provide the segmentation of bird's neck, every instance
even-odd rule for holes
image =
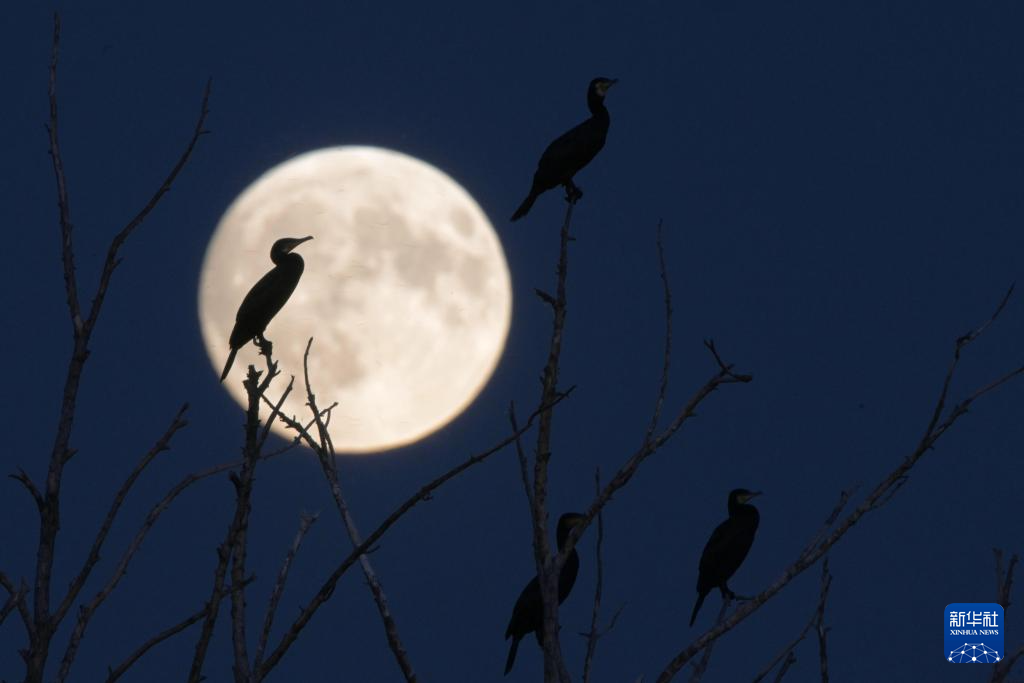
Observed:
[[[730,517],[758,517],[759,513],[755,507],[751,505],[743,503],[737,503],[729,505],[729,513]]]
[[[288,266],[302,268],[304,264],[302,257],[295,253],[277,253],[271,252],[271,259],[274,264],[278,266]]]
[[[595,118],[603,118],[607,119],[609,116],[608,111],[604,104],[604,98],[591,92],[588,96],[588,109]]]

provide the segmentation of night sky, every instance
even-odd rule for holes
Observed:
[[[86,366],[64,490],[54,592],[61,596],[123,479],[187,400],[190,423],[136,485],[83,599],[94,595],[151,505],[185,474],[239,457],[244,415],[221,387],[201,341],[197,312],[198,275],[208,239],[231,200],[265,170],[300,153],[335,144],[377,145],[413,155],[449,173],[477,199],[501,236],[513,279],[514,317],[504,357],[478,400],[452,424],[420,443],[381,455],[340,458],[339,467],[355,517],[366,533],[423,483],[507,435],[509,401],[525,415],[537,402],[551,315],[532,289],[552,288],[563,204],[557,191],[543,195],[525,220],[509,224],[546,143],[586,117],[585,86],[596,75],[621,79],[606,100],[612,120],[607,146],[576,179],[586,193],[574,215],[562,387],[579,387],[555,412],[550,513],[586,508],[592,496],[594,467],[610,475],[640,443],[653,406],[662,359],[664,320],[654,236],[660,219],[675,304],[673,365],[666,412],[672,414],[716,369],[704,339],[755,381],[721,388],[605,509],[605,616],[625,604],[616,628],[598,645],[596,681],[652,681],[674,655],[712,623],[721,599],[711,594],[694,628],[687,628],[700,552],[735,486],[762,490],[758,539],[730,586],[749,595],[772,583],[816,531],[843,489],[861,482],[860,496],[912,451],[926,426],[957,336],[986,321],[1011,282],[1023,280],[1024,5],[930,2],[638,3],[326,3],[70,3],[62,10],[61,125],[83,306],[90,301],[109,240],[147,201],[187,143],[207,78],[214,79],[209,130],[173,189],[124,248]],[[986,397],[922,460],[894,501],[856,526],[831,554],[830,655],[834,680],[982,680],[939,659],[941,614],[946,603],[994,601],[993,546],[1023,552],[1020,517],[1023,383],[1017,381]],[[502,637],[514,600],[534,572],[529,513],[511,448],[458,478],[395,525],[372,556],[412,661],[423,681],[499,681],[508,646]],[[56,195],[44,128],[52,7],[24,2],[6,8],[0,51],[4,104],[0,215],[7,262],[1,270],[6,435],[0,456],[4,474],[22,466],[37,482],[45,477],[71,345],[62,276]],[[193,486],[160,518],[121,584],[91,623],[70,680],[95,682],[146,638],[198,609],[209,593],[217,546],[232,516],[234,489],[224,475]],[[295,451],[258,469],[251,525],[249,610],[256,625],[302,511],[322,512],[296,561],[278,618],[278,635],[350,547],[317,463],[309,451]],[[353,569],[271,678],[280,681],[400,681],[369,593]],[[814,567],[718,644],[706,681],[747,681],[803,627],[815,606],[819,572]],[[1022,362],[1024,305],[1019,296],[965,356],[951,396],[961,397]],[[31,578],[38,530],[35,506],[15,480],[0,484],[0,570]],[[580,675],[594,584],[594,527],[582,538],[580,581],[561,611],[563,648],[571,673]],[[125,681],[183,680],[197,636],[195,628],[151,651]],[[0,679],[21,680],[24,628],[14,614],[0,628]],[[231,680],[229,613],[225,603],[205,672],[211,681]],[[531,638],[524,641],[510,682],[541,679],[541,654]],[[799,647],[791,681],[815,680],[818,652],[812,638]],[[1019,646],[1024,630],[1014,608],[1007,611],[1007,648]],[[70,618],[54,643],[51,665],[63,654]]]

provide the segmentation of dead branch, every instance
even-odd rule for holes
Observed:
[[[1013,582],[1013,574],[1019,559],[1018,554],[1013,554],[1005,568],[1003,564],[1004,554],[1002,550],[994,548],[993,551],[996,569],[996,591],[997,601],[1003,608],[1005,617],[1005,612],[1011,604],[1011,593]],[[990,683],[1004,683],[1014,667],[1024,654],[1024,645],[1021,645],[1014,653],[1008,656],[1004,652],[1004,659],[994,665]]]
[[[571,395],[570,390],[560,394],[552,404],[541,406],[531,414],[523,426],[488,449],[472,456],[422,487],[400,505],[339,564],[323,583],[308,605],[302,609],[277,646],[266,659],[257,674],[258,679],[264,678],[280,661],[319,608],[331,598],[339,580],[357,560],[360,556],[368,552],[392,526],[421,501],[430,499],[434,491],[473,466],[481,463],[502,450],[531,429],[538,416],[543,412],[553,408]],[[293,418],[282,415],[281,420],[293,430],[298,423]]]
[[[669,376],[672,346],[672,317],[673,311],[671,290],[668,278],[664,255],[664,250],[662,238],[662,221],[659,220],[656,233],[656,242],[660,275],[663,287],[663,297],[665,313],[665,334],[663,360],[658,392],[652,417],[644,438],[644,443],[649,443],[660,420],[669,383]]]
[[[176,624],[150,638],[132,653],[116,667],[108,667],[108,676],[105,683],[114,683],[122,676],[150,650],[157,645],[185,630],[190,626],[203,618],[209,609],[209,605],[205,605],[197,611]]]
[[[258,642],[253,664],[253,670],[257,671],[260,669],[279,601],[283,593],[290,567],[297,553],[306,534],[318,517],[318,514],[305,514],[301,516],[300,525],[292,544],[283,562],[269,600],[263,625]]]
[[[143,210],[112,239],[87,319],[82,320],[74,258],[69,194],[58,135],[57,71],[61,29],[60,15],[55,13],[50,65],[48,94],[50,111],[47,125],[50,153],[56,181],[61,237],[62,260],[69,313],[72,323],[74,342],[63,391],[59,416],[44,489],[36,499],[39,504],[40,526],[33,591],[32,635],[24,657],[26,664],[26,682],[42,681],[52,638],[60,624],[56,614],[51,614],[50,603],[55,544],[60,527],[60,493],[64,467],[76,452],[69,446],[83,369],[90,352],[89,343],[101,310],[113,271],[119,262],[118,253],[127,238],[156,206],[190,158],[200,135],[208,112],[209,83],[204,93],[201,109],[193,135],[171,173]]]
[[[699,683],[702,679],[708,668],[715,644],[714,641],[705,648],[699,661],[691,661],[690,663],[693,670],[689,683]],[[720,623],[725,617],[732,602],[731,598],[727,597],[723,599],[718,615],[716,616],[715,623]]]
[[[160,516],[182,492],[196,482],[238,466],[237,461],[218,465],[201,472],[187,475],[158,502],[153,506],[137,532],[122,555],[111,576],[103,587],[87,604],[80,606],[78,618],[62,660],[57,680],[62,682],[68,674],[89,622],[96,611],[114,590],[127,571],[128,566],[148,533],[155,524]]]
[[[308,372],[308,359],[313,339],[310,337],[305,350],[303,363],[308,405],[314,417],[318,438],[314,439],[308,431],[299,433],[302,438],[317,455],[326,480],[353,547],[358,549],[362,540],[353,516],[343,495],[337,470],[336,455],[329,432],[318,408]],[[401,639],[384,590],[368,556],[362,553],[358,558],[368,586],[383,623],[388,644],[407,682],[415,683],[416,677],[414,669]],[[293,429],[300,429],[301,425],[292,422]]]
[[[586,635],[587,645],[583,668],[583,683],[590,683],[591,671],[597,643],[601,635],[598,630],[598,624],[603,592],[603,538],[604,534],[603,515],[599,513],[595,555],[596,581],[590,627]],[[600,467],[595,469],[595,486],[596,492],[600,493]]]
[[[714,626],[682,650],[671,660],[658,677],[657,683],[668,683],[686,663],[709,643],[735,627],[777,594],[793,580],[825,555],[863,516],[880,508],[907,479],[911,470],[935,444],[966,412],[972,402],[1024,372],[1024,366],[1015,369],[975,391],[948,411],[944,411],[951,383],[963,350],[987,328],[1003,309],[1008,293],[991,318],[975,331],[963,336],[956,341],[952,360],[946,374],[930,420],[915,449],[898,465],[878,483],[857,508],[843,518],[826,538],[801,554],[798,559],[787,567],[779,578],[757,596],[741,605],[724,623]]]
[[[832,578],[828,568],[828,558],[825,557],[822,564],[822,574],[819,600],[816,612],[816,628],[819,646],[819,659],[821,678],[822,683],[829,683],[829,673],[827,649],[827,635],[830,629],[825,626],[825,612],[828,593],[831,584]]]
[[[68,591],[54,615],[55,622],[60,623],[78,595],[99,559],[103,545],[121,507],[132,487],[145,468],[162,452],[169,450],[171,440],[178,431],[187,425],[184,415],[188,408],[187,402],[181,406],[171,423],[154,445],[140,460],[124,482],[116,494],[96,536],[81,569],[71,583]]]
[[[531,514],[534,555],[543,608],[543,621],[541,633],[544,655],[544,680],[548,683],[569,683],[569,675],[561,655],[558,614],[558,580],[560,568],[554,561],[547,530],[548,516],[547,498],[548,486],[548,464],[551,456],[552,412],[541,412],[538,428],[533,477],[533,494],[531,502]],[[551,306],[553,313],[552,330],[546,363],[542,375],[542,391],[538,405],[549,405],[559,393],[557,386],[567,307],[566,300],[566,284],[568,268],[568,248],[572,215],[575,201],[570,198],[560,233],[560,246],[557,270],[556,296],[544,298]]]

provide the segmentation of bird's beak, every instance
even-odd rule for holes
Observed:
[[[295,238],[291,245],[287,248],[287,252],[291,252],[301,244],[305,242],[313,239],[313,236],[308,236],[301,238]]]
[[[750,492],[746,495],[744,503],[762,494],[762,492],[760,491],[753,491],[755,492]]]
[[[609,79],[606,84],[606,88],[609,88],[616,84],[620,80],[618,79]]]

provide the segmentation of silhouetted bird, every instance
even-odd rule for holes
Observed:
[[[737,570],[747,555],[752,545],[759,522],[759,514],[757,508],[746,503],[761,492],[752,492],[745,489],[736,489],[730,492],[728,499],[729,518],[715,529],[705,547],[700,561],[697,585],[698,598],[691,615],[690,626],[694,623],[696,616],[706,597],[713,588],[718,587],[724,598],[734,599],[736,595],[729,589],[727,582]]]
[[[221,377],[222,382],[228,374],[238,350],[250,341],[254,341],[260,346],[269,343],[263,336],[264,331],[269,323],[285,304],[297,285],[304,269],[304,260],[297,254],[291,253],[298,245],[313,238],[311,235],[303,238],[281,238],[273,244],[270,255],[275,267],[267,273],[252,287],[243,300],[238,310],[234,327],[229,340],[230,352]]]
[[[523,590],[517,600],[505,634],[505,639],[512,639],[504,673],[507,675],[513,667],[520,640],[532,631],[543,648],[543,607],[538,578],[534,577]],[[559,605],[563,602],[571,591],[576,580],[579,567],[579,558],[575,548],[568,556],[559,576],[558,595]],[[566,513],[560,517],[557,527],[557,544],[560,552],[572,528],[584,520],[584,516],[576,513]]]
[[[573,181],[573,176],[589,163],[604,146],[610,122],[609,114],[603,102],[607,91],[618,79],[596,78],[590,82],[587,94],[587,101],[591,117],[562,135],[549,145],[540,159],[529,194],[510,219],[514,221],[526,215],[539,195],[548,190],[561,185],[565,187],[569,200],[574,201],[582,196],[582,192]]]

